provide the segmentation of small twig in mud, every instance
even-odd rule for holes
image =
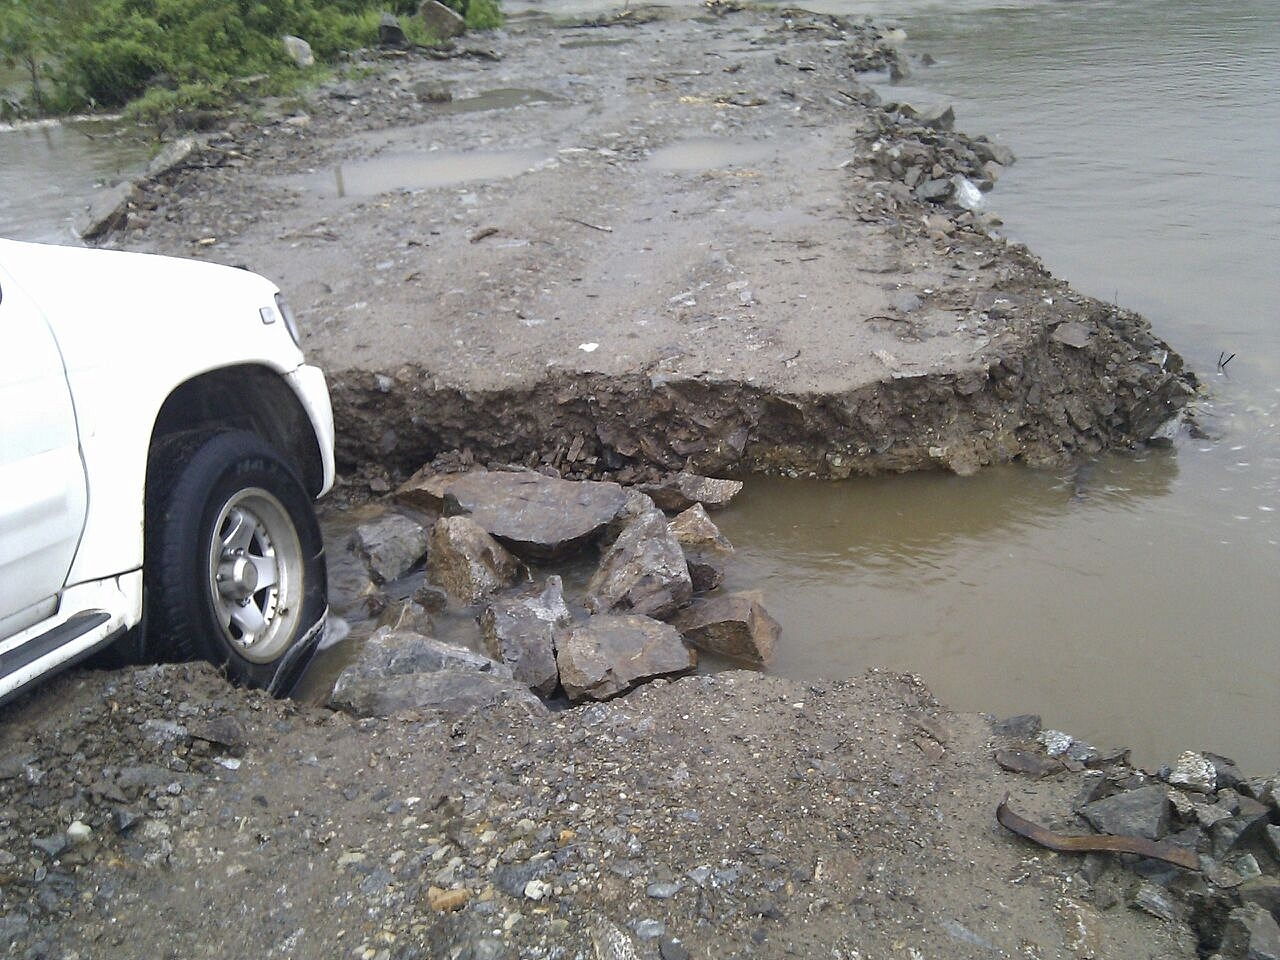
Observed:
[[[614,229],[610,226],[594,224],[574,217],[563,217],[567,221],[599,231],[608,233],[612,233]]]
[[[898,318],[885,315],[873,315],[864,318],[863,322],[880,321],[897,322],[901,322],[901,318]]]
[[[788,365],[800,357],[801,351],[798,349],[795,353],[787,357],[783,358],[783,363]]]
[[[496,227],[491,226],[481,229],[469,238],[470,243],[475,244],[491,236],[496,235],[500,230]]]
[[[1219,372],[1224,373],[1226,367],[1236,355],[1235,353],[1230,354],[1229,356],[1225,354],[1225,351],[1221,351],[1217,363],[1217,368]]]

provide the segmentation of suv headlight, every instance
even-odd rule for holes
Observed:
[[[276,308],[266,307],[260,308],[260,317],[265,326],[276,322],[277,315],[282,318],[285,326],[296,346],[301,347],[301,342],[300,332],[294,314],[281,293],[276,293],[275,298]]]

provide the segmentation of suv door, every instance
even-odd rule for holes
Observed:
[[[0,269],[0,641],[54,614],[84,527],[87,504],[87,484],[79,446],[75,413],[58,344],[42,313],[11,278]]]

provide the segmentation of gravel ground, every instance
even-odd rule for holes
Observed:
[[[0,936],[13,957],[589,958],[593,957],[1172,958],[1196,956],[1191,930],[1127,906],[1140,879],[1109,860],[1050,854],[998,828],[993,809],[1007,790],[1022,813],[1063,829],[1079,773],[1032,780],[1002,771],[991,760],[992,727],[984,717],[949,713],[912,677],[877,673],[845,682],[801,684],[743,671],[654,683],[622,699],[539,718],[504,710],[458,718],[414,714],[363,720],[228,687],[205,665],[177,665],[114,673],[73,672],[5,709],[0,734]]]

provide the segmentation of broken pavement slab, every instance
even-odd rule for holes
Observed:
[[[834,477],[938,467],[965,474],[1000,461],[1044,463],[1158,436],[1193,394],[1195,382],[1143,318],[1081,295],[1048,274],[1032,254],[986,233],[987,222],[951,201],[955,178],[984,178],[981,163],[1009,159],[995,144],[883,112],[858,71],[887,63],[880,39],[855,22],[799,12],[735,11],[709,25],[694,10],[592,24],[592,37],[615,42],[574,45],[575,73],[561,71],[564,28],[533,20],[496,37],[502,64],[468,58],[448,64],[459,86],[540,91],[540,99],[508,109],[467,110],[389,94],[439,77],[438,62],[399,57],[365,80],[338,80],[343,96],[316,96],[301,121],[237,129],[235,169],[182,167],[136,198],[150,225],[122,238],[129,247],[248,263],[286,287],[306,333],[305,348],[329,373],[343,464],[375,463],[406,473],[444,451],[468,449],[477,460],[551,466],[563,475],[769,472]],[[430,159],[438,145],[521,144],[509,175],[404,190],[402,158]],[[334,171],[374,163],[371,192],[338,195]],[[946,189],[922,202],[905,180],[917,166]],[[721,71],[706,70],[708,54],[734,61],[731,96]],[[463,161],[490,159],[487,150],[460,146]],[[471,243],[479,231],[494,227],[501,242]],[[617,63],[641,48],[649,53],[622,71]],[[192,237],[210,237],[218,244],[192,248]],[[741,56],[755,44],[773,56]],[[911,150],[910,171],[894,158]]]

